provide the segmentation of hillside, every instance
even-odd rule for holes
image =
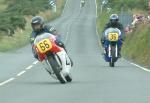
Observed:
[[[7,6],[5,2],[5,0],[0,0],[0,11],[5,10]]]
[[[31,19],[34,15],[39,15],[43,16],[46,20],[47,21],[54,19],[60,15],[62,10],[65,3],[65,0],[57,0],[57,11],[56,13],[52,11],[51,7],[48,2],[48,0],[11,0],[0,0],[0,7],[1,5],[0,12],[0,23],[1,21],[0,28],[0,52],[3,52],[14,49],[19,48],[29,43],[29,38],[31,31],[30,23]]]

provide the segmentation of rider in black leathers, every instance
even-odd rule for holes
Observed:
[[[37,35],[39,35],[45,32],[55,35],[57,37],[55,42],[56,42],[57,45],[65,49],[66,53],[67,51],[64,44],[60,39],[60,34],[59,36],[55,28],[51,26],[47,25],[44,23],[44,19],[40,16],[36,16],[34,17],[33,17],[31,21],[31,25],[33,30],[30,37],[30,41],[31,45],[32,45]],[[32,50],[35,58],[38,59],[38,57],[36,53],[32,47]],[[72,63],[73,66],[73,63],[71,59],[70,57],[70,59]]]
[[[38,35],[45,32],[50,33],[59,37],[59,35],[57,33],[56,29],[53,27],[49,25],[47,25],[44,23],[44,19],[40,16],[36,16],[32,18],[31,25],[33,30],[31,34],[30,39],[31,45],[33,43],[37,35]],[[60,40],[60,38],[56,38],[59,39],[57,41],[62,43]]]
[[[121,32],[121,40],[124,41],[125,37],[124,29],[123,25],[119,22],[119,18],[117,14],[113,14],[110,16],[110,20],[105,26],[102,34],[101,41],[102,46],[104,47],[105,38],[104,33],[105,30],[109,28],[118,28]],[[121,52],[120,54],[121,50],[121,47],[119,47],[119,57],[121,57]]]

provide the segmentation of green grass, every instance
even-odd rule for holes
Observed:
[[[32,17],[30,16],[26,16],[27,23],[25,28],[26,28],[25,30],[21,31],[20,29],[16,30],[14,35],[12,36],[14,37],[9,36],[5,36],[7,35],[1,32],[0,33],[0,52],[5,52],[11,50],[17,49],[26,45],[29,44],[29,37],[31,33],[32,29],[31,31],[30,22]],[[45,16],[43,17],[49,21],[54,19],[61,15],[61,13],[63,9],[63,5],[65,4],[65,0],[58,0],[58,12],[54,14],[51,14],[53,13],[49,10],[45,11],[46,12],[41,12],[38,14],[37,15]],[[3,1],[5,0],[0,0],[0,4]]]
[[[150,40],[149,42],[150,37],[149,32],[150,34],[150,24],[142,24],[138,26],[133,33],[128,35],[124,44],[123,50],[123,54],[126,58],[131,59],[140,64],[143,64],[150,67]]]
[[[109,17],[109,14],[105,12],[104,11],[103,15],[99,15],[97,19],[97,26],[99,34],[100,34],[101,34],[103,30],[105,25],[108,21]],[[102,35],[100,35],[100,36],[101,36]]]
[[[24,31],[19,30],[21,29],[16,30],[15,35],[14,33],[13,37],[9,36],[1,36],[0,41],[0,50],[1,52],[5,52],[9,50],[13,50],[21,47],[29,43],[29,35],[31,32],[31,28],[28,26],[26,26],[26,30]],[[29,21],[28,24],[26,25],[29,25]]]
[[[7,4],[6,6],[5,0],[0,0],[0,11],[4,10],[5,8],[6,10]]]

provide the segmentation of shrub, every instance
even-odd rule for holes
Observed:
[[[6,10],[1,12],[0,15],[0,23],[1,21],[0,28],[0,32],[4,32],[7,33],[7,34],[12,36],[14,33],[14,32],[17,28],[24,29],[25,29],[26,21],[24,17],[26,15],[33,15],[33,16],[37,14],[40,11],[44,11],[46,9],[47,1],[43,0],[13,0],[9,1],[11,0],[7,0],[4,2],[8,3],[8,6]]]

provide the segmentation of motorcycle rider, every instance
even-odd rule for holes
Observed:
[[[105,38],[105,36],[104,31],[109,28],[118,28],[121,32],[121,40],[124,41],[125,37],[124,29],[123,25],[119,22],[119,16],[116,14],[111,14],[109,22],[105,25],[102,35],[101,39],[101,43],[104,48]],[[118,56],[121,57],[121,46],[117,48],[119,48],[119,51]]]
[[[46,24],[45,23],[43,17],[39,16],[34,16],[36,17],[33,17],[31,21],[31,25],[33,30],[30,37],[30,42],[32,46],[37,35],[39,35],[45,32],[48,33],[52,34],[56,36],[56,40],[55,43],[59,46],[65,49],[66,53],[67,51],[64,44],[60,39],[60,34],[59,36],[55,28]],[[33,48],[32,49],[33,53],[35,58],[38,59],[38,56]],[[73,64],[73,62],[71,58],[69,56],[71,63],[72,66]]]

